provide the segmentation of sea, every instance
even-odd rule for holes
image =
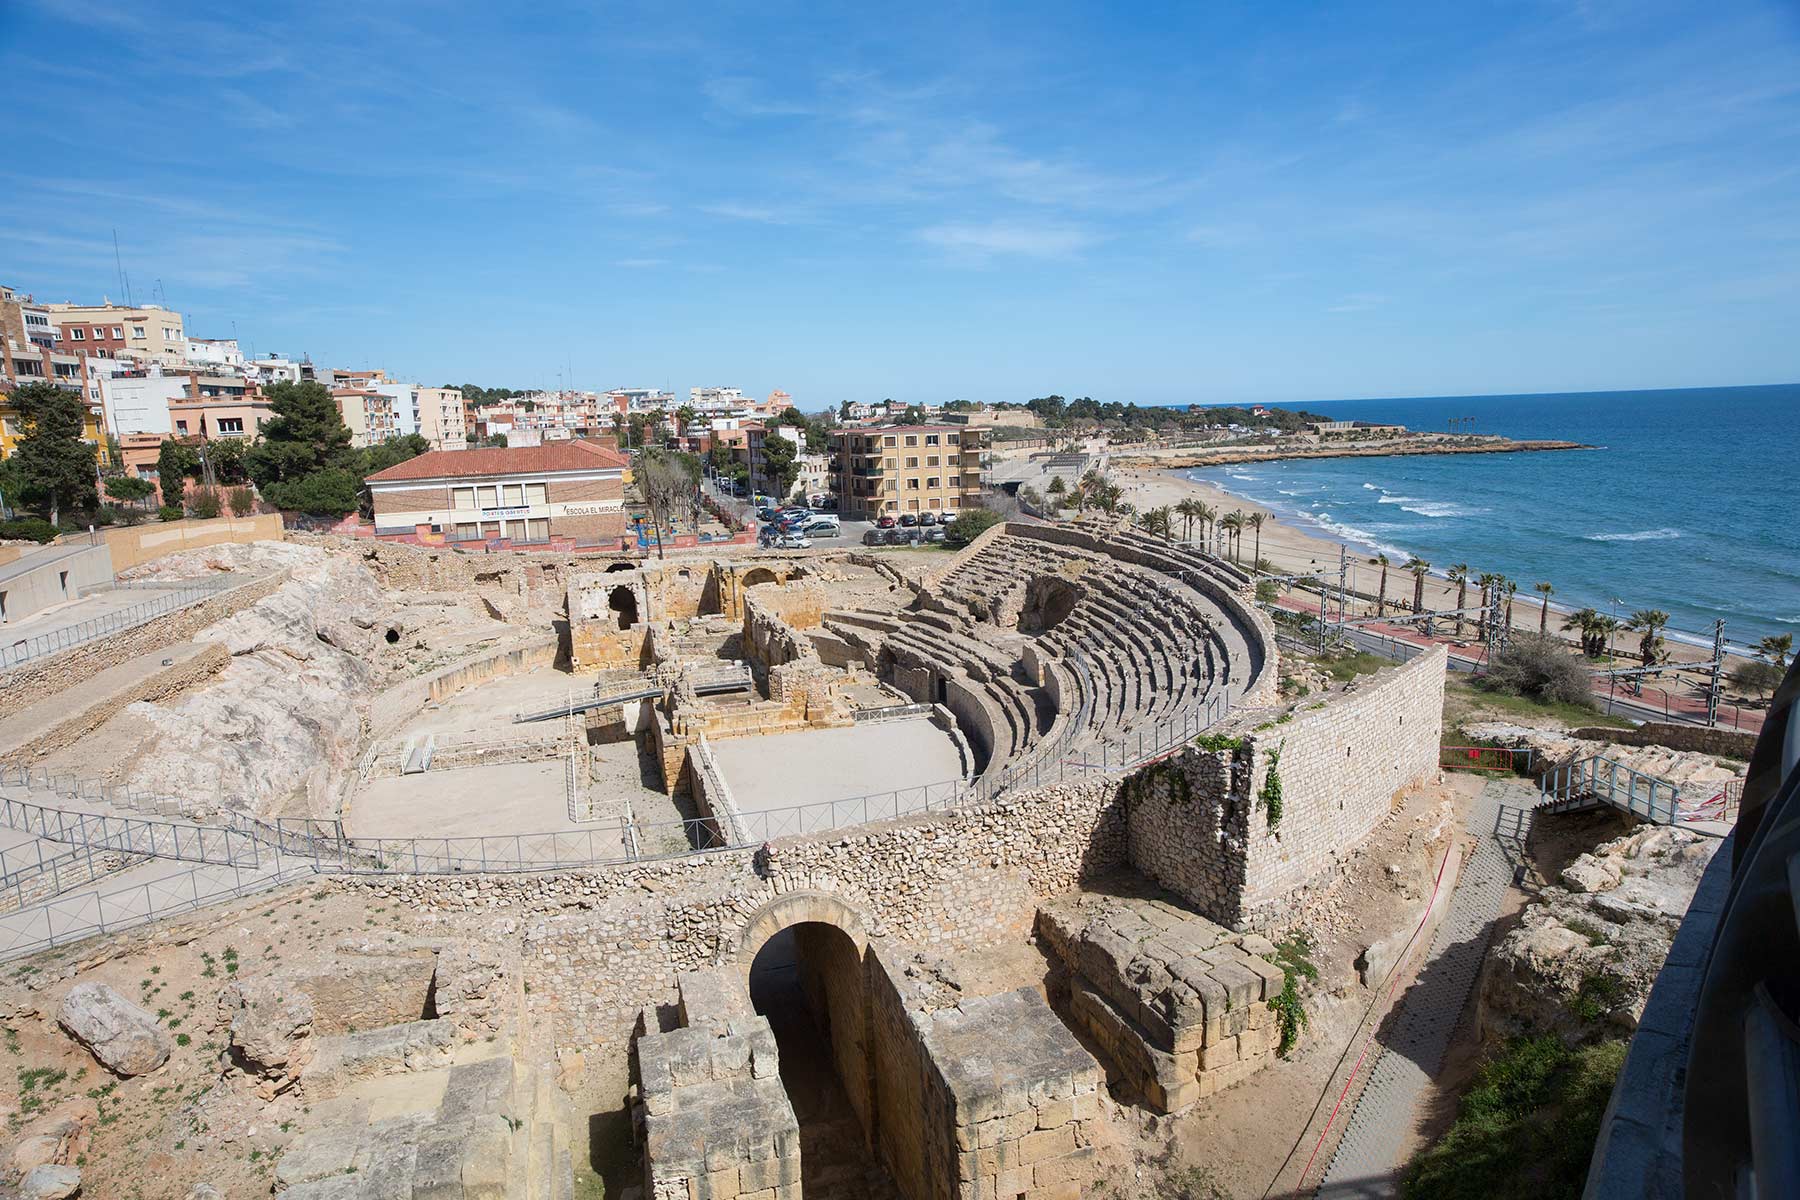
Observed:
[[[1402,456],[1271,462],[1184,472],[1194,478],[1265,505],[1285,521],[1366,552],[1384,551],[1398,562],[1413,554],[1433,563],[1433,573],[1464,561],[1476,572],[1497,571],[1520,583],[1520,603],[1538,600],[1530,585],[1544,579],[1554,584],[1553,606],[1628,614],[1653,607],[1672,614],[1669,637],[1709,645],[1715,620],[1723,619],[1729,643],[1752,646],[1767,634],[1800,634],[1800,384],[1699,389],[1325,401],[1286,405],[1338,418],[1400,423],[1420,432],[1456,429],[1526,439],[1559,439],[1589,444],[1592,450],[1443,456]]]

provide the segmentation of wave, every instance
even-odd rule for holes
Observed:
[[[1384,504],[1422,503],[1421,498],[1389,494],[1384,491],[1377,503]]]
[[[1231,472],[1226,473],[1229,478],[1245,481],[1254,481],[1260,477],[1249,473]]]
[[[1361,485],[1364,489],[1368,490],[1385,491],[1374,484],[1365,482]]]
[[[1585,535],[1585,540],[1608,542],[1618,541],[1627,542],[1670,540],[1684,536],[1680,529],[1666,527],[1642,531],[1622,533],[1602,533]]]
[[[1401,510],[1434,519],[1470,516],[1488,512],[1483,508],[1467,508],[1450,502],[1427,502],[1422,501],[1411,504],[1403,504]]]
[[[1337,521],[1327,514],[1314,514],[1311,519],[1325,532],[1338,539],[1370,547],[1398,560],[1409,557],[1409,551],[1381,541],[1369,530]]]

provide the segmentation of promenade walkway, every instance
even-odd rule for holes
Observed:
[[[1514,871],[1521,862],[1537,793],[1519,782],[1489,781],[1476,801],[1465,828],[1476,838],[1476,847],[1462,869],[1451,904],[1432,941],[1428,958],[1389,1018],[1382,1049],[1316,1194],[1333,1199],[1398,1196],[1398,1180],[1416,1128],[1419,1104],[1430,1080],[1440,1072],[1448,1046],[1465,1010]]]

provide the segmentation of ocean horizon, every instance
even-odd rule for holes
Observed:
[[[1272,405],[1292,409],[1330,402],[1335,418],[1402,423],[1417,431],[1445,431],[1453,418],[1471,418],[1467,430],[1516,438],[1573,440],[1596,448],[1576,451],[1278,461],[1188,470],[1183,474],[1264,505],[1285,522],[1365,551],[1425,558],[1437,573],[1457,561],[1513,578],[1525,596],[1539,579],[1555,585],[1554,604],[1628,614],[1638,609],[1659,608],[1672,615],[1671,636],[1709,645],[1714,621],[1723,618],[1728,641],[1745,647],[1770,634],[1800,634],[1800,526],[1791,513],[1800,443],[1800,383],[1720,388],[1325,401]]]

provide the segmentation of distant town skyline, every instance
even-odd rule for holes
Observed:
[[[135,298],[183,312],[188,332],[341,368],[378,367],[428,385],[785,390],[808,412],[850,401],[1020,401],[1051,393],[1149,405],[1670,388],[1800,381],[1800,45],[1800,10],[1780,3],[1537,3],[1503,8],[1372,6],[1333,10],[1136,11],[1070,5],[911,10],[903,26],[827,7],[541,10],[527,23],[475,4],[426,13],[327,3],[279,20],[208,2],[165,7],[29,0],[0,9],[0,52],[19,124],[42,154],[12,157],[0,195],[0,280],[48,302]]]

